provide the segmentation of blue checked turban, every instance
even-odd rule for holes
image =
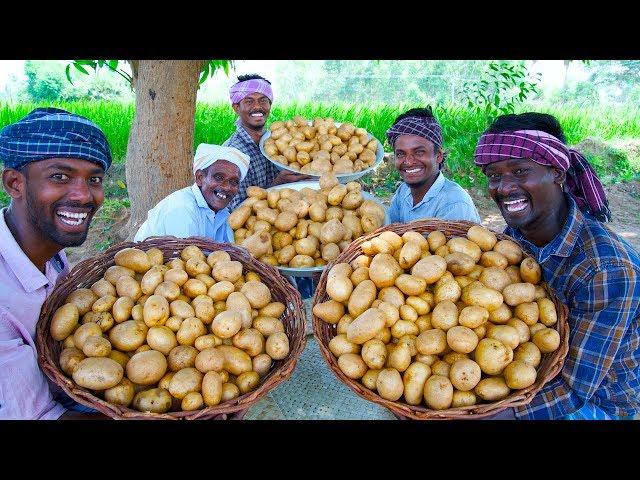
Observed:
[[[18,169],[31,162],[55,158],[70,158],[86,160],[101,165],[106,172],[112,162],[112,158],[108,142],[104,134],[97,125],[86,118],[57,108],[40,108],[33,111],[16,123],[8,125],[0,131],[0,157],[6,168]]]

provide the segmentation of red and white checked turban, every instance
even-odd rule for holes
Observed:
[[[580,209],[587,209],[590,213],[603,222],[611,219],[607,198],[601,183],[596,173],[585,157],[576,150],[570,148],[555,136],[540,130],[518,130],[509,132],[493,133],[486,133],[481,136],[477,145],[474,158],[475,164],[483,167],[489,164],[512,158],[520,158],[529,159],[539,164],[557,168],[567,173],[566,180],[569,193],[574,197]]]

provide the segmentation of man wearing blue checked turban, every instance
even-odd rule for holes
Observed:
[[[16,123],[7,126],[0,131],[0,159],[3,164],[2,180],[4,189],[11,198],[11,204],[0,211],[0,328],[0,419],[52,419],[85,417],[90,410],[78,405],[60,391],[53,390],[38,365],[35,344],[35,329],[42,305],[55,286],[57,279],[68,272],[69,267],[63,248],[81,245],[85,241],[92,218],[103,202],[103,178],[112,161],[109,145],[101,129],[87,118],[57,108],[38,108]]]

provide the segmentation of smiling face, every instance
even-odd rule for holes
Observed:
[[[565,201],[560,185],[565,181],[565,173],[558,169],[541,165],[529,159],[518,159],[514,158],[486,165],[484,172],[487,177],[489,193],[498,206],[507,224],[514,229],[527,230],[531,226],[542,224],[545,218],[558,210],[560,204]]]
[[[405,134],[398,137],[394,143],[395,165],[399,172],[404,182],[408,184],[411,188],[416,188],[430,181],[433,182],[439,173],[439,166],[443,160],[443,151],[434,152],[435,147],[433,143],[425,138],[415,135]]]
[[[85,160],[62,158],[55,158],[29,163],[20,173],[16,170],[4,172],[3,178],[5,185],[22,216],[26,218],[30,226],[29,231],[41,238],[42,242],[53,243],[63,248],[81,245],[85,241],[90,223],[94,214],[103,203],[104,195],[102,183],[104,171],[99,165]]]
[[[232,105],[234,111],[238,114],[243,125],[254,130],[261,130],[264,126],[270,112],[271,102],[268,97],[260,93],[253,93],[248,95],[239,102]]]
[[[226,160],[219,160],[214,163],[204,170],[197,170],[195,175],[197,184],[210,208],[216,212],[226,207],[238,191],[240,183],[240,170],[236,165]]]

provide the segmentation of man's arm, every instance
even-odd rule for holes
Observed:
[[[271,187],[287,183],[292,183],[300,181],[309,180],[313,178],[309,175],[305,175],[291,172],[286,170],[281,170],[276,176],[270,186]]]
[[[589,282],[576,293],[570,306],[569,319],[570,330],[569,353],[560,374],[544,386],[527,406],[516,407],[515,414],[519,419],[559,419],[578,410],[589,402],[609,371],[620,346],[625,330],[635,321],[634,316],[640,297],[640,287],[636,273],[622,266],[608,266],[595,274]]]
[[[36,350],[24,339],[17,326],[17,320],[6,309],[0,308],[0,419],[39,419],[52,420],[57,419],[66,412],[65,408],[53,400],[47,379],[37,363]]]

